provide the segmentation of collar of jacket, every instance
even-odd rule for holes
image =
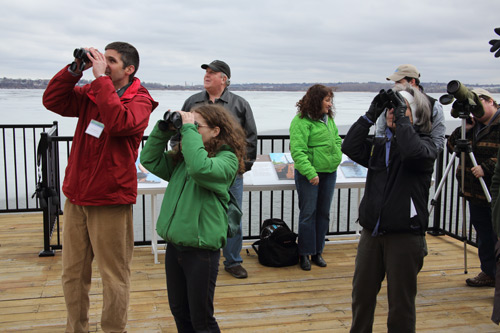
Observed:
[[[227,87],[226,87],[219,98],[216,99],[216,101],[220,100],[225,103],[228,103],[229,99],[229,91]],[[209,95],[207,91],[205,89],[204,94],[201,95],[201,97],[203,97],[195,101],[195,103],[204,102],[208,102],[209,100]]]
[[[124,93],[120,98],[122,102],[131,100],[132,98],[138,94],[139,89],[141,86],[140,80],[138,78],[134,78],[132,84],[128,87]],[[91,84],[89,91],[87,93],[88,97],[95,103],[96,103],[96,98]],[[116,92],[113,86],[113,90],[116,94]],[[112,84],[111,80],[109,84]],[[106,84],[108,83],[103,83]]]

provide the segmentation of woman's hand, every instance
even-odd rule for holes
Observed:
[[[185,124],[189,123],[194,125],[195,121],[194,113],[190,112],[181,111],[177,111],[181,114],[182,119],[182,123]]]
[[[311,183],[311,184],[315,186],[319,184],[319,176],[317,176],[315,177],[308,181]]]

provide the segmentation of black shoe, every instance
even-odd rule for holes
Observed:
[[[311,261],[317,265],[317,266],[322,267],[326,267],[327,265],[327,264],[323,258],[322,258],[321,254],[316,254],[318,255],[312,255],[311,257]]]
[[[299,260],[301,269],[307,271],[311,270],[311,264],[308,256],[306,255],[300,255]]]
[[[239,279],[246,278],[247,278],[248,275],[246,270],[239,264],[231,267],[225,267],[225,270],[229,273],[234,277]]]

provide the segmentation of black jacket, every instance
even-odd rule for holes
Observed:
[[[496,111],[498,112],[488,125],[482,126],[477,120],[474,127],[470,130],[466,132],[466,139],[471,146],[472,151],[478,165],[482,167],[484,174],[483,179],[488,189],[490,188],[495,167],[497,160],[497,153],[500,147],[500,111]],[[473,166],[471,158],[467,155],[465,158],[465,174],[462,192],[466,199],[476,205],[485,206],[490,206],[479,180],[473,174],[471,170]],[[452,153],[457,142],[461,138],[462,128],[458,127],[452,133],[448,139],[448,151]],[[456,172],[456,177],[461,189],[461,163],[459,163]],[[460,152],[457,157],[461,158]]]
[[[396,129],[390,143],[389,162],[386,168],[386,143],[390,140],[385,137],[368,138],[371,125],[367,119],[361,117],[350,129],[343,142],[342,151],[354,161],[368,168],[365,192],[359,208],[359,222],[362,227],[373,232],[380,218],[378,233],[396,233],[409,232],[423,235],[427,229],[429,212],[427,207],[432,174],[437,153],[437,149],[430,136],[418,133],[407,117],[398,120]]]

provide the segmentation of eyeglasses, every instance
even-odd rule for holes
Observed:
[[[201,128],[206,127],[211,128],[211,126],[199,124],[196,120],[194,123],[197,128]]]

